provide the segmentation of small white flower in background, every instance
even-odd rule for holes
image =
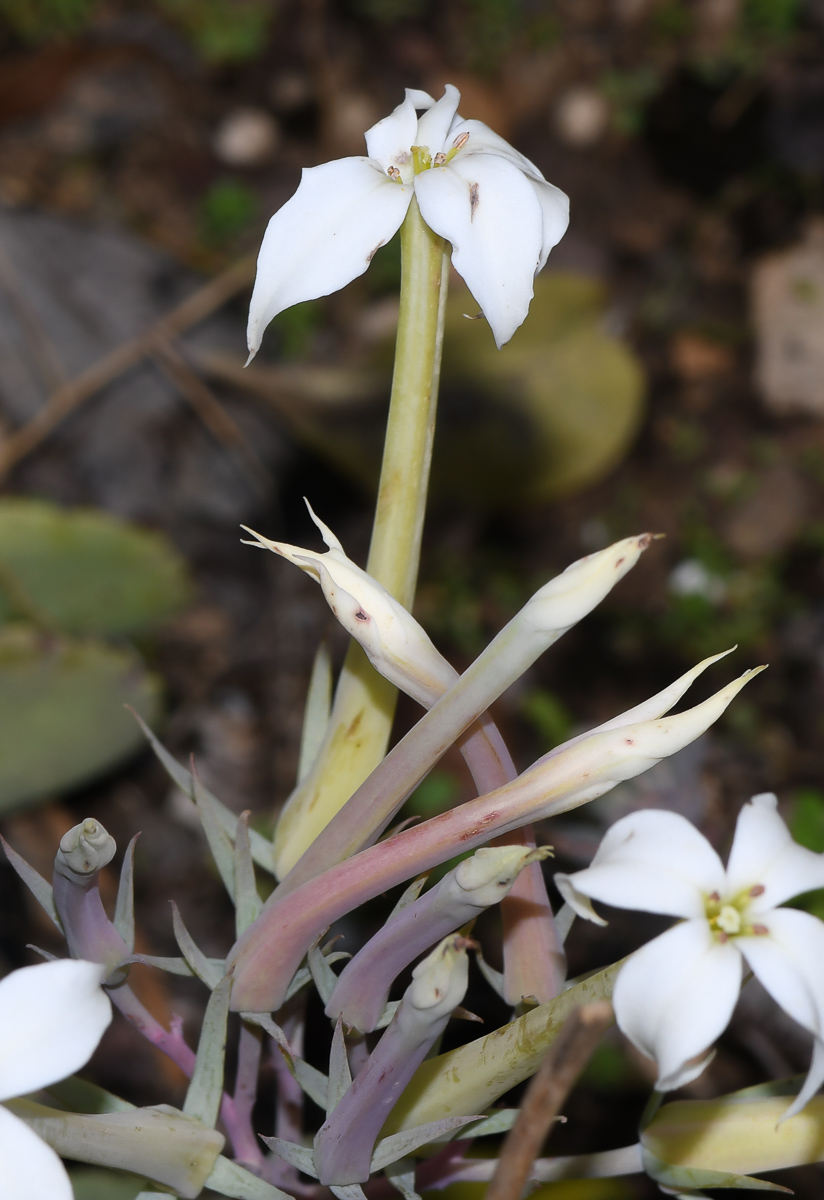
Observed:
[[[335,292],[365,272],[375,252],[399,230],[414,194],[425,223],[453,246],[452,262],[485,314],[499,347],[508,341],[527,315],[535,276],[567,228],[569,203],[565,194],[548,182],[534,165],[481,122],[463,119],[456,113],[461,94],[450,84],[438,102],[421,90],[407,89],[403,103],[364,134],[369,157],[349,157],[304,170],[297,193],[272,217],[262,243],[249,317],[248,344],[251,356],[257,352],[265,328],[277,314],[292,305]]]
[[[70,1076],[87,1062],[111,1020],[111,1003],[100,985],[105,972],[98,964],[72,960],[59,960],[16,970],[0,981],[0,1101],[31,1093]],[[73,1200],[70,1180],[57,1154],[17,1117],[0,1104],[0,1195],[5,1200]]]
[[[699,1075],[713,1055],[712,1045],[728,1024],[739,993],[744,962],[784,1011],[815,1035],[813,1059],[805,1084],[785,1115],[791,1116],[804,1106],[824,1080],[824,923],[804,911],[776,907],[794,896],[824,886],[824,857],[796,844],[778,813],[776,796],[762,793],[741,809],[726,870],[711,844],[681,815],[662,810],[642,810],[620,820],[607,832],[588,870],[554,877],[563,895],[578,914],[605,925],[589,903],[593,899],[614,906],[685,918],[631,956],[618,975],[612,998],[619,1027],[641,1051],[656,1061],[660,1072],[656,1087],[662,1091],[679,1087]]]
[[[671,572],[668,581],[669,590],[674,594],[685,596],[698,595],[712,603],[722,603],[727,597],[727,587],[724,581],[697,559],[687,559],[678,564]]]

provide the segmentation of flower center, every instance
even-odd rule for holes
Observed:
[[[766,926],[749,920],[748,908],[753,898],[764,893],[764,885],[757,884],[734,897],[722,898],[718,892],[714,892],[708,896],[705,902],[705,914],[711,929],[717,941],[724,943],[731,937],[742,936],[764,935],[769,932]]]
[[[456,138],[451,148],[447,152],[440,151],[433,156],[428,147],[415,145],[411,147],[408,155],[404,151],[403,164],[411,160],[414,176],[434,167],[442,167],[447,165],[460,151],[469,139],[469,132],[465,131]],[[392,180],[399,183],[403,183],[402,173],[397,165],[389,166],[387,173]],[[401,158],[396,158],[395,162],[400,162]]]

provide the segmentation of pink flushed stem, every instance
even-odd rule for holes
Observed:
[[[289,1068],[281,1048],[272,1041],[272,1061],[276,1084],[275,1134],[281,1139],[299,1144],[304,1144],[304,1093]],[[303,993],[293,998],[279,1015],[280,1023],[289,1045],[295,1055],[302,1057],[306,997]],[[267,1164],[267,1178],[274,1186],[300,1192],[299,1170],[278,1157],[272,1157]]]
[[[242,1021],[238,1043],[238,1058],[234,1090],[232,1098],[237,1132],[232,1139],[235,1157],[239,1162],[258,1167],[265,1159],[252,1124],[252,1112],[257,1099],[257,1090],[263,1038],[263,1031]]]
[[[708,728],[755,672],[749,671],[694,708],[673,716],[597,731],[545,757],[511,783],[359,852],[281,899],[276,891],[265,904],[260,916],[238,940],[227,961],[227,969],[235,970],[231,1006],[238,1011],[269,1012],[281,1006],[290,980],[315,937],[342,915],[391,887],[455,856],[536,820],[548,818],[587,802],[687,745]]]
[[[182,1022],[177,1018],[173,1018],[171,1031],[166,1029],[146,1008],[127,984],[107,989],[110,999],[133,1028],[165,1054],[190,1078],[194,1071],[197,1056],[184,1040],[181,1030]],[[234,1099],[224,1092],[220,1107],[220,1116],[236,1157],[251,1165],[258,1165],[264,1163],[264,1156],[253,1135],[250,1143],[242,1113],[239,1117]]]

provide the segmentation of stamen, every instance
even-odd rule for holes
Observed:
[[[465,145],[468,140],[470,135],[468,131],[465,131],[456,138],[453,144],[453,150],[458,151]]]
[[[447,160],[447,156],[445,152],[439,152],[434,156],[433,163],[434,166],[444,166]]]
[[[718,891],[713,891],[709,896],[709,900],[716,903],[720,901],[720,895]]]
[[[727,942],[729,938],[728,934],[720,930],[717,935],[717,939],[719,943],[723,944]]]
[[[400,170],[395,166],[390,166],[387,170],[388,176],[394,181],[400,181],[401,177]]]
[[[752,931],[753,935],[759,936],[763,936],[768,935],[769,931],[768,927],[762,924],[756,924],[752,926]]]
[[[756,884],[751,888],[749,893],[750,897],[754,898],[764,894],[765,890],[765,886],[761,884]]]

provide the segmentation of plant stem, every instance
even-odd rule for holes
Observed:
[[[401,230],[402,273],[396,355],[383,460],[367,571],[406,607],[411,608],[416,585],[434,431],[448,275],[447,245],[424,224],[414,198]],[[275,864],[281,878],[384,756],[394,716],[397,690],[374,671],[360,647],[352,642],[339,681],[327,732],[315,764],[284,807],[275,840]]]

